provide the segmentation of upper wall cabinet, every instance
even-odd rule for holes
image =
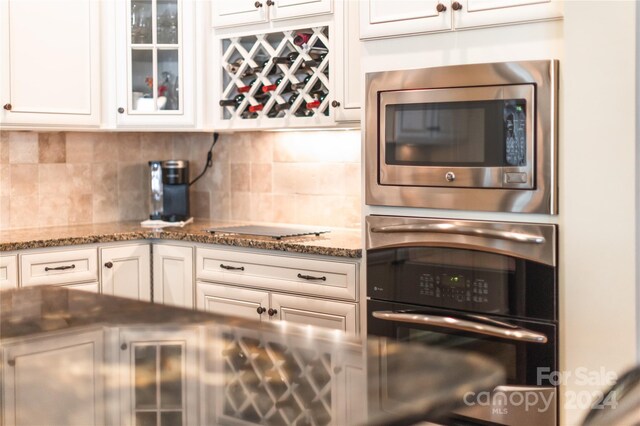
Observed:
[[[527,22],[562,18],[562,8],[560,0],[419,0],[401,0],[397,1],[379,0],[362,0],[360,4],[360,39],[369,39],[417,34],[440,31]]]
[[[117,2],[116,21],[116,68],[117,72],[116,121],[118,127],[157,127],[170,128],[191,127],[195,126],[195,82],[196,78],[195,61],[195,32],[196,26],[194,0],[128,0]]]
[[[211,23],[214,28],[220,28],[265,23],[271,20],[289,19],[321,14],[331,13],[333,0],[236,0],[213,0],[211,7]]]
[[[0,125],[56,127],[81,127],[98,126],[100,122],[100,2],[81,0],[1,0],[0,5],[0,58],[1,88],[0,103],[3,107],[0,113]]]

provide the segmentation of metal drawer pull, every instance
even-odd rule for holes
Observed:
[[[237,270],[244,271],[245,268],[243,267],[236,267],[228,265],[220,264],[220,268],[222,268],[228,270]]]
[[[298,278],[308,280],[319,280],[326,281],[326,276],[319,277],[315,277],[310,275],[305,275],[298,273],[297,276]]]
[[[384,320],[445,328],[472,332],[473,333],[503,338],[515,341],[531,343],[547,343],[548,339],[546,335],[522,328],[516,327],[503,327],[446,316],[406,313],[399,313],[391,311],[375,311],[371,314],[376,318]]]
[[[475,236],[500,239],[518,242],[537,244],[541,244],[545,242],[545,237],[538,235],[527,234],[516,232],[500,231],[488,229],[481,229],[456,225],[448,223],[433,223],[435,224],[412,225],[392,225],[372,228],[370,232],[379,233],[401,233],[405,232],[426,233],[436,233],[455,234]]]
[[[75,264],[73,264],[68,266],[50,267],[46,267],[44,268],[45,272],[51,271],[62,270],[75,269]]]

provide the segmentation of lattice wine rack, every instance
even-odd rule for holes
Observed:
[[[222,120],[232,120],[271,119],[293,117],[302,119],[329,115],[329,30],[327,26],[320,26],[272,33],[222,39],[223,54],[222,59],[222,83],[224,88],[220,102]]]
[[[221,411],[222,418],[217,419],[222,423],[226,423],[223,419],[241,419],[252,424],[271,425],[313,425],[321,426],[331,424],[332,420],[331,395],[332,383],[331,354],[318,349],[293,347],[255,336],[249,336],[236,333],[223,333],[222,370],[225,380],[222,392]]]

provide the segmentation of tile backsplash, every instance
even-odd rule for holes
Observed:
[[[148,214],[148,160],[189,159],[191,180],[202,172],[213,135],[209,133],[125,133],[30,132],[2,131],[0,137],[0,230],[53,225],[82,224],[128,220],[144,220]],[[360,220],[360,131],[320,131],[316,132],[247,132],[221,135],[213,151],[213,167],[191,188],[191,214],[197,218],[262,222],[274,222],[341,227],[358,227]]]

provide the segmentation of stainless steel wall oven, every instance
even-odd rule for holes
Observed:
[[[366,204],[433,208],[556,214],[555,167],[557,128],[556,119],[558,61],[528,61],[503,63],[464,65],[422,69],[369,73],[366,79]]]
[[[494,360],[504,368],[508,382],[491,393],[490,404],[484,404],[472,397],[464,401],[467,407],[451,422],[472,420],[511,425],[534,424],[554,425],[557,421],[556,390],[548,375],[558,368],[556,225],[379,216],[368,216],[367,221],[367,334],[384,336],[395,340],[408,341],[451,350],[481,354]],[[535,405],[512,404],[521,397],[537,400]]]

